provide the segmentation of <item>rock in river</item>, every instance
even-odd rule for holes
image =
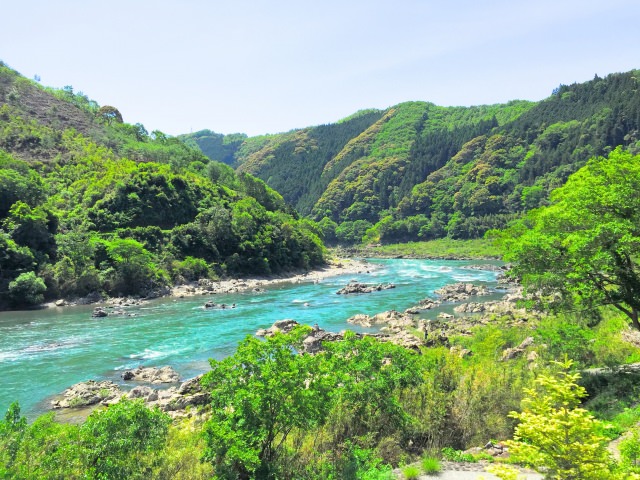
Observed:
[[[368,293],[390,289],[396,288],[394,284],[384,284],[370,285],[357,282],[351,282],[335,293],[340,294],[353,294]]]
[[[180,382],[180,376],[171,366],[159,367],[144,367],[140,366],[135,369],[124,371],[121,376],[122,376],[123,380],[131,380],[155,384],[164,383],[176,383]]]

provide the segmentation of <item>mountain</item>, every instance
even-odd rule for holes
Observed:
[[[49,298],[104,292],[111,295],[149,294],[175,282],[236,273],[268,273],[314,266],[323,262],[323,247],[313,223],[302,219],[285,204],[282,196],[253,175],[238,173],[223,163],[211,161],[197,149],[155,130],[149,134],[142,124],[127,124],[114,106],[101,106],[69,87],[58,90],[43,87],[0,63],[0,307],[33,305]]]
[[[407,102],[382,110],[366,110],[335,124],[307,128],[276,135],[247,138],[238,145],[229,162],[240,172],[247,172],[260,178],[283,195],[284,199],[301,213],[319,221],[327,239],[360,241],[364,234],[369,241],[401,241],[444,237],[467,238],[480,236],[489,228],[501,227],[524,211],[545,204],[550,191],[559,186],[591,157],[606,154],[619,144],[635,152],[640,151],[640,97],[638,90],[639,70],[613,74],[580,84],[561,85],[547,98],[539,102],[513,101],[506,104],[465,107],[443,107],[424,102]]]

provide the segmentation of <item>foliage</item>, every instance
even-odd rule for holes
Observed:
[[[82,479],[149,478],[153,464],[159,461],[166,437],[169,419],[164,413],[147,409],[141,401],[124,400],[104,410],[93,412],[82,426],[57,423],[52,412],[38,418],[29,425],[21,415],[19,405],[13,404],[8,410],[4,421],[0,421],[0,474],[1,478],[39,479]]]
[[[524,476],[520,475],[518,470],[513,467],[506,465],[494,464],[496,465],[491,465],[485,468],[486,471],[494,475],[502,480],[519,480],[525,478]]]
[[[323,431],[328,452],[334,459],[331,467],[321,460],[319,470],[343,471],[350,464],[349,457],[339,453],[343,447],[354,455],[370,442],[402,430],[409,420],[400,402],[399,394],[402,389],[417,381],[415,358],[404,349],[370,339],[360,339],[347,335],[344,342],[327,345],[328,351],[319,355],[299,355],[296,351],[309,330],[301,328],[288,335],[280,334],[262,341],[249,337],[239,347],[234,355],[221,361],[211,361],[212,369],[205,377],[204,383],[212,392],[212,418],[205,426],[206,458],[213,464],[216,474],[222,478],[250,477],[271,478],[287,475],[298,463],[303,452],[292,447],[310,432]],[[316,464],[323,452],[315,450],[301,468]],[[357,448],[350,443],[357,439],[366,442]],[[376,436],[365,441],[371,434]]]
[[[513,226],[500,238],[505,254],[505,260],[514,262],[513,274],[521,278],[529,293],[537,295],[541,301],[551,305],[575,305],[588,310],[601,305],[612,305],[628,316],[634,328],[640,329],[638,318],[640,303],[636,294],[640,284],[640,270],[637,264],[637,258],[640,251],[640,202],[636,191],[640,178],[640,157],[616,148],[607,158],[595,158],[568,179],[567,184],[553,192],[551,205],[533,211],[522,221]]]
[[[586,395],[585,389],[577,384],[579,373],[569,373],[572,361],[556,362],[558,371],[540,375],[535,381],[536,388],[525,389],[526,395],[522,402],[522,411],[510,414],[520,422],[515,428],[513,440],[507,442],[511,455],[514,459],[545,470],[548,478],[567,479],[599,479],[608,478],[611,460],[606,448],[607,440],[596,433],[601,424],[586,410],[578,406],[581,399]]]
[[[640,458],[640,432],[636,429],[634,429],[629,436],[620,442],[619,449],[623,462],[634,469],[639,466]]]
[[[411,242],[395,244],[389,244],[359,249],[363,255],[376,257],[377,256],[386,256],[393,257],[401,255],[416,258],[436,258],[459,259],[482,259],[499,258],[501,254],[500,250],[490,240],[482,239],[462,240],[440,239],[422,242]]]
[[[449,461],[458,462],[470,462],[472,463],[476,461],[473,455],[469,453],[466,453],[460,450],[457,450],[451,447],[444,447],[441,452],[444,459]]]
[[[426,456],[421,459],[421,463],[422,471],[428,475],[436,475],[441,472],[442,467],[440,462],[438,458],[430,456]]]
[[[408,480],[415,480],[419,478],[420,474],[420,469],[415,466],[409,465],[402,468],[403,479],[404,478]]]
[[[63,296],[86,295],[92,292],[145,295],[175,279],[196,279],[202,276],[275,273],[291,269],[310,268],[324,263],[324,250],[313,222],[300,219],[276,192],[259,179],[245,173],[238,175],[228,166],[211,161],[196,149],[177,139],[156,131],[149,134],[142,124],[125,124],[116,108],[107,106],[100,107],[69,86],[61,90],[46,89],[2,65],[0,69],[0,81],[20,92],[11,102],[0,105],[0,286],[0,309],[10,306],[9,284],[23,274],[32,272],[46,283],[45,300]],[[244,137],[222,141],[231,149]]]
[[[442,107],[424,102],[406,102],[381,111],[372,110],[362,111],[335,124],[307,128],[276,135],[239,139],[237,135],[222,136],[208,132],[192,134],[203,139],[201,148],[207,152],[211,141],[210,158],[221,159],[261,178],[283,195],[285,201],[306,215],[311,214],[317,221],[326,217],[337,223],[367,221],[374,225],[374,236],[366,240],[385,243],[435,239],[445,237],[458,239],[479,238],[489,229],[502,228],[524,212],[547,204],[549,192],[560,186],[592,157],[607,154],[620,145],[640,153],[640,102],[637,95],[637,71],[610,75],[580,84],[561,86],[555,94],[540,102],[511,101],[505,104],[467,107]]]
[[[41,278],[36,277],[35,272],[27,272],[19,275],[14,281],[10,282],[8,290],[10,300],[17,306],[32,306],[42,303],[46,289],[44,282]]]
[[[79,430],[86,450],[86,461],[90,475],[99,478],[147,478],[151,470],[150,458],[139,455],[162,449],[165,442],[170,418],[158,410],[149,410],[141,400],[129,400],[125,399],[105,410],[94,411]]]

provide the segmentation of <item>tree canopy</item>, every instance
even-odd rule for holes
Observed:
[[[637,189],[640,184],[640,155],[634,155],[619,148],[606,157],[596,157],[569,178],[566,184],[552,193],[550,205],[531,211],[525,218],[511,226],[500,238],[506,261],[513,262],[513,273],[521,279],[528,292],[549,305],[567,305],[588,309],[603,305],[612,305],[626,315],[636,329],[640,329],[638,314],[640,310],[640,269],[638,263],[640,252],[640,196]]]

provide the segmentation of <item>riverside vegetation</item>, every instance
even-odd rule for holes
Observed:
[[[633,363],[640,361],[638,332],[640,223],[636,186],[640,184],[640,156],[636,154],[637,132],[620,133],[639,119],[630,115],[618,126],[619,112],[593,107],[592,116],[531,135],[537,148],[517,149],[492,129],[502,125],[520,125],[522,132],[538,131],[528,114],[538,108],[559,113],[585,92],[600,92],[623,110],[639,104],[634,72],[595,80],[587,86],[562,87],[542,106],[515,101],[507,112],[491,107],[476,110],[491,115],[485,126],[470,110],[451,110],[464,119],[471,119],[468,136],[479,130],[498,134],[474,140],[453,163],[463,176],[445,183],[454,192],[457,182],[475,169],[471,195],[480,203],[480,192],[510,175],[480,175],[479,164],[462,158],[503,158],[497,152],[527,152],[521,168],[536,179],[516,196],[522,210],[537,207],[502,231],[492,232],[525,289],[525,305],[544,314],[490,315],[485,322],[449,337],[448,343],[425,342],[418,353],[393,344],[347,333],[341,342],[326,343],[317,355],[298,355],[309,326],[261,340],[248,336],[230,357],[213,361],[201,384],[211,393],[211,404],[189,418],[175,421],[135,400],[126,400],[92,413],[83,425],[59,424],[50,413],[28,423],[14,403],[0,422],[0,478],[81,478],[376,479],[393,477],[392,467],[401,466],[414,477],[412,462],[429,457],[493,460],[501,478],[514,478],[515,473],[488,454],[462,450],[505,440],[514,460],[540,469],[548,479],[638,478],[639,374]],[[4,302],[38,303],[44,295],[102,290],[146,293],[175,279],[245,271],[266,272],[321,263],[324,252],[318,234],[328,235],[322,226],[298,217],[270,187],[247,174],[238,174],[174,139],[123,123],[116,109],[100,107],[70,89],[48,91],[3,66],[0,71],[1,121],[2,274]],[[369,111],[342,122],[363,129],[357,138],[363,142],[398,118],[395,113]],[[460,221],[463,210],[450,210],[445,232],[452,237],[483,216],[473,208]],[[414,199],[422,192],[428,201],[451,196],[435,184],[410,189]],[[613,145],[573,145],[571,131],[584,129],[581,142],[612,134]],[[268,141],[238,138],[224,145],[223,153]],[[378,165],[372,158],[356,155],[356,141],[351,155],[335,159],[332,165],[358,157],[367,168]],[[447,118],[445,112],[431,106],[422,126]],[[342,223],[368,221],[355,214],[342,218],[345,209],[331,209]],[[439,145],[433,130],[425,127],[425,150]],[[609,440],[621,439],[618,460],[605,449]],[[406,143],[394,168],[409,165]],[[378,225],[365,238],[390,239]],[[483,228],[506,225],[507,213],[497,222],[481,220]],[[573,162],[563,163],[564,146],[572,145]],[[536,177],[545,160],[558,167]],[[64,123],[71,113],[77,117],[74,130]],[[435,209],[418,207],[430,213],[426,225],[433,225]],[[464,209],[464,194],[450,197]],[[380,122],[372,133],[365,124]]]
[[[324,263],[324,250],[313,223],[301,218],[286,206],[281,196],[254,176],[235,173],[229,166],[208,160],[203,154],[160,132],[147,133],[142,125],[126,125],[115,107],[101,107],[70,87],[60,90],[45,89],[0,64],[0,306],[32,306],[49,299],[101,292],[111,295],[150,295],[166,286],[181,281],[243,273],[265,274],[316,266]]]

